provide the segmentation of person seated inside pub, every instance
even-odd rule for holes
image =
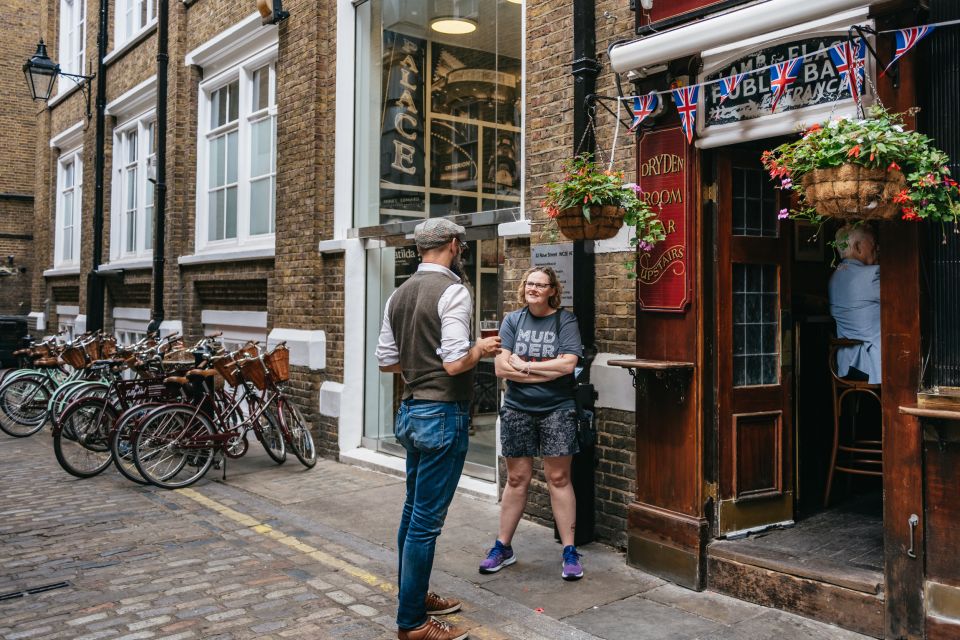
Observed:
[[[837,375],[843,378],[877,384],[881,383],[881,345],[880,282],[877,238],[872,228],[868,224],[845,225],[836,232],[835,241],[842,260],[831,277],[829,284],[830,312],[835,321],[837,337],[861,341],[859,345],[843,347],[837,353]]]

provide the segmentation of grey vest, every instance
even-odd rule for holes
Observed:
[[[473,369],[452,377],[444,370],[441,356],[436,353],[441,344],[441,319],[437,311],[438,302],[446,289],[454,284],[449,277],[441,273],[426,271],[418,271],[402,284],[392,297],[388,313],[398,350],[403,379],[405,383],[403,398],[447,402],[469,402],[472,396]]]

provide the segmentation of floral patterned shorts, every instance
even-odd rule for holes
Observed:
[[[505,407],[500,412],[501,425],[500,430],[501,452],[504,457],[532,457],[541,455],[547,457],[572,455],[579,452],[579,446],[577,442],[577,413],[575,409],[562,409],[542,414],[529,413]]]

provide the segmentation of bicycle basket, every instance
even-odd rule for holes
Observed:
[[[115,338],[103,338],[101,345],[101,357],[105,359],[113,358],[117,353],[117,344]]]
[[[265,355],[263,359],[266,367],[273,377],[276,382],[284,382],[288,381],[290,377],[289,362],[289,350],[283,345],[279,345],[269,353]]]
[[[240,363],[240,368],[243,378],[253,384],[258,390],[266,390],[266,371],[263,364],[259,358],[248,358]]]
[[[87,364],[86,356],[83,349],[76,347],[66,347],[61,355],[62,360],[75,369],[85,368]]]
[[[92,361],[101,360],[101,340],[97,338],[91,340],[84,345],[84,349],[88,358]]]
[[[231,356],[222,356],[213,359],[212,362],[215,369],[231,387],[235,387],[239,384],[239,379],[237,375],[237,369],[236,362]]]

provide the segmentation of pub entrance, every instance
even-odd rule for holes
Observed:
[[[829,502],[825,504],[825,485],[830,468],[834,434],[831,376],[828,364],[833,327],[827,290],[834,253],[828,243],[836,229],[826,226],[814,238],[815,228],[779,220],[779,212],[789,205],[789,191],[777,191],[759,162],[761,146],[716,149],[717,207],[713,264],[716,426],[716,497],[713,509],[712,541],[707,544],[707,587],[747,600],[785,609],[878,637],[883,635],[883,509],[880,478],[836,475]],[[858,407],[860,438],[872,430],[879,440],[880,414],[869,407]]]

